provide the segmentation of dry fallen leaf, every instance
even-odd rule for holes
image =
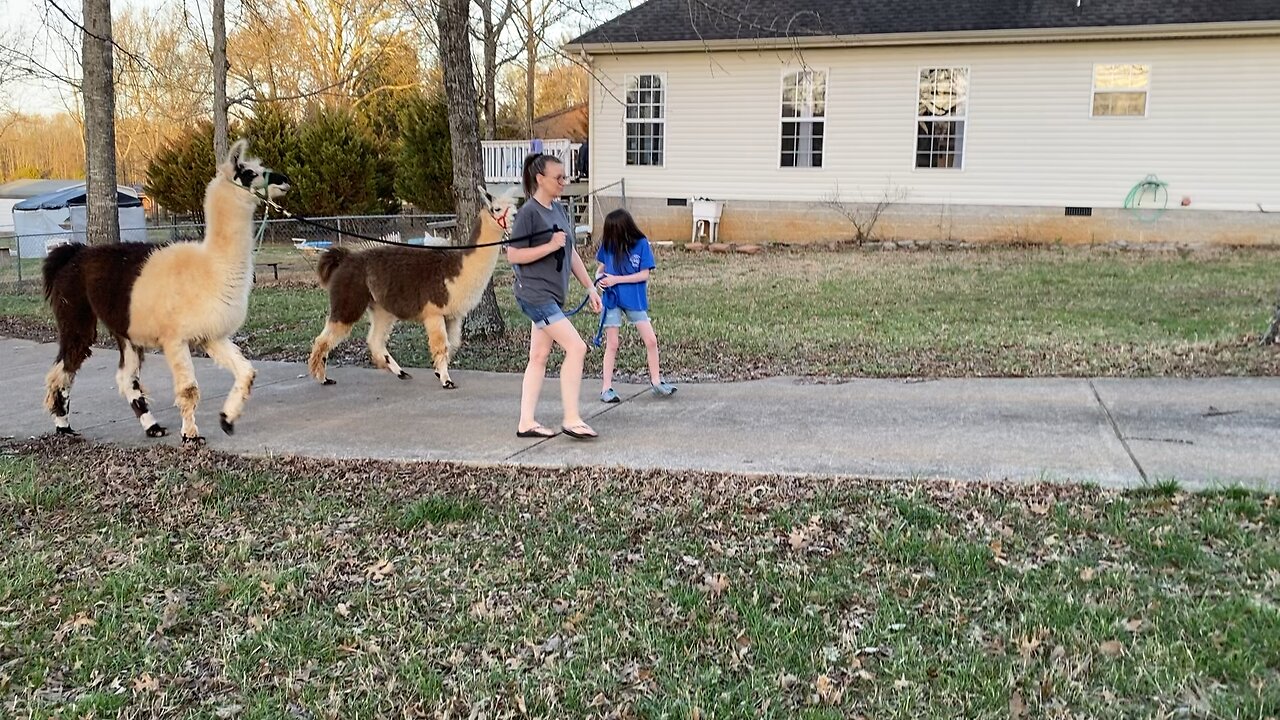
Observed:
[[[894,681],[893,686],[895,690],[903,690],[911,686],[912,682],[904,678],[900,678]]]
[[[1051,505],[1048,503],[1040,503],[1030,502],[1028,506],[1029,511],[1037,515],[1047,515],[1051,509]]]
[[[143,692],[152,693],[159,691],[159,681],[152,675],[148,672],[144,672],[139,677],[134,679],[131,684],[134,691],[141,693]]]
[[[1102,654],[1112,657],[1117,657],[1123,653],[1123,645],[1118,641],[1112,640],[1103,643],[1100,645],[1099,650]]]
[[[229,720],[238,716],[243,712],[243,706],[236,704],[231,704],[216,709],[214,715],[220,720]]]
[[[339,603],[336,608],[337,614],[345,618],[350,616],[350,609],[348,603]]]
[[[1145,621],[1140,618],[1134,618],[1124,622],[1124,628],[1131,633],[1136,633],[1143,629]]]
[[[718,573],[714,575],[708,574],[704,575],[702,587],[704,590],[714,597],[721,595],[727,590],[730,584],[727,576],[723,573]]]
[[[991,551],[996,562],[1003,564],[1005,561],[1002,543],[1000,540],[996,539],[989,544],[989,548]]]
[[[1041,640],[1037,637],[1032,637],[1028,636],[1020,640],[1019,645],[1019,655],[1025,660],[1032,658],[1041,644]]]
[[[824,674],[819,676],[815,683],[815,689],[818,701],[824,704],[834,704],[838,702],[842,694],[830,677]]]
[[[368,579],[378,583],[395,572],[394,564],[386,560],[382,560],[366,568],[365,574]]]
[[[1014,691],[1009,700],[1009,715],[1012,720],[1020,720],[1027,716],[1027,708],[1020,692]]]
[[[1084,582],[1089,582],[1093,580],[1095,576],[1096,572],[1094,568],[1085,568],[1081,570],[1079,576],[1080,580]]]
[[[72,630],[78,630],[84,628],[91,628],[96,626],[96,621],[88,616],[84,611],[76,614],[73,618],[64,623],[64,626]]]

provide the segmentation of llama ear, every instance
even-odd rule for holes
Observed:
[[[237,168],[242,164],[243,158],[248,146],[248,139],[242,138],[234,143],[229,150],[227,161]]]
[[[494,197],[490,194],[485,186],[481,185],[477,185],[477,187],[486,206],[492,207]]]

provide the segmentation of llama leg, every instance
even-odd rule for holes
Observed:
[[[72,294],[52,304],[59,335],[59,352],[54,364],[46,377],[45,407],[54,417],[56,433],[61,434],[76,435],[69,422],[70,394],[75,375],[85,361],[91,354],[97,330],[97,319],[82,294],[77,296]]]
[[[463,320],[462,316],[445,317],[448,342],[448,356],[451,361],[455,357],[461,345],[461,336]]]
[[[187,444],[202,445],[205,439],[200,436],[194,418],[200,396],[188,343],[184,340],[175,340],[164,343],[163,351],[170,368],[174,384],[175,404],[179,409],[182,419],[182,443]]]
[[[129,402],[131,407],[148,437],[161,437],[167,435],[167,429],[157,423],[149,410],[148,398],[139,377],[143,356],[143,350],[133,345],[125,338],[117,336],[116,341],[120,349],[120,362],[116,378],[119,391]]]
[[[55,423],[56,434],[79,435],[70,426],[69,420],[71,388],[77,371],[89,354],[88,347],[74,347],[62,351],[46,377],[46,390],[45,407],[53,416]]]
[[[448,339],[445,319],[442,315],[428,314],[423,320],[427,335],[429,349],[431,353],[436,374],[444,389],[456,389],[456,385],[450,378],[448,370]]]
[[[367,343],[373,364],[377,367],[386,369],[401,379],[410,379],[411,375],[402,369],[388,351],[386,345],[396,320],[394,315],[382,308],[376,307],[370,311],[370,325],[367,337]]]
[[[326,362],[330,352],[348,336],[352,327],[352,323],[341,323],[330,319],[326,324],[325,330],[315,339],[308,363],[310,372],[313,378],[325,385],[330,385],[336,382],[326,377]]]
[[[234,424],[242,414],[244,405],[250,395],[256,372],[250,363],[246,360],[238,347],[228,337],[206,343],[205,348],[212,359],[221,367],[228,370],[234,375],[235,383],[224,404],[220,417],[220,424],[223,431],[228,435],[234,434]]]

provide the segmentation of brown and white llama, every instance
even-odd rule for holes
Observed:
[[[146,393],[138,378],[145,348],[162,348],[174,381],[175,402],[182,416],[182,443],[202,443],[194,417],[199,396],[189,344],[200,344],[217,364],[233,373],[236,381],[221,413],[221,429],[231,435],[252,387],[256,372],[229,338],[245,321],[253,275],[253,215],[261,196],[278,197],[289,189],[289,179],[244,155],[248,141],[236,141],[205,191],[204,205],[206,224],[204,241],[160,246],[130,243],[94,246],[70,244],[53,249],[43,263],[44,290],[57,324],[60,344],[57,358],[46,379],[46,408],[53,414],[57,433],[74,434],[68,419],[71,386],[96,337],[99,320],[113,336],[121,352],[116,383],[150,438],[168,434],[149,412]]]
[[[462,319],[479,303],[494,270],[501,245],[461,250],[435,250],[377,245],[359,249],[331,248],[322,255],[317,269],[321,284],[329,289],[330,310],[324,331],[315,339],[309,361],[310,374],[324,385],[335,383],[326,374],[327,355],[350,334],[351,328],[367,311],[371,322],[366,340],[373,364],[405,379],[411,378],[389,353],[386,344],[395,323],[400,320],[417,320],[424,324],[436,374],[445,390],[457,388],[448,371],[449,360],[460,348]],[[471,236],[471,245],[497,243],[508,227],[515,204],[511,196],[494,197],[480,187],[484,203]]]

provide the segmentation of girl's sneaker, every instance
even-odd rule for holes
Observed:
[[[601,393],[600,397],[600,401],[604,403],[620,403],[620,398],[617,394],[614,389],[610,388]]]
[[[676,387],[665,382],[662,382],[651,386],[651,391],[655,396],[662,397],[667,397],[672,395],[677,391]]]

